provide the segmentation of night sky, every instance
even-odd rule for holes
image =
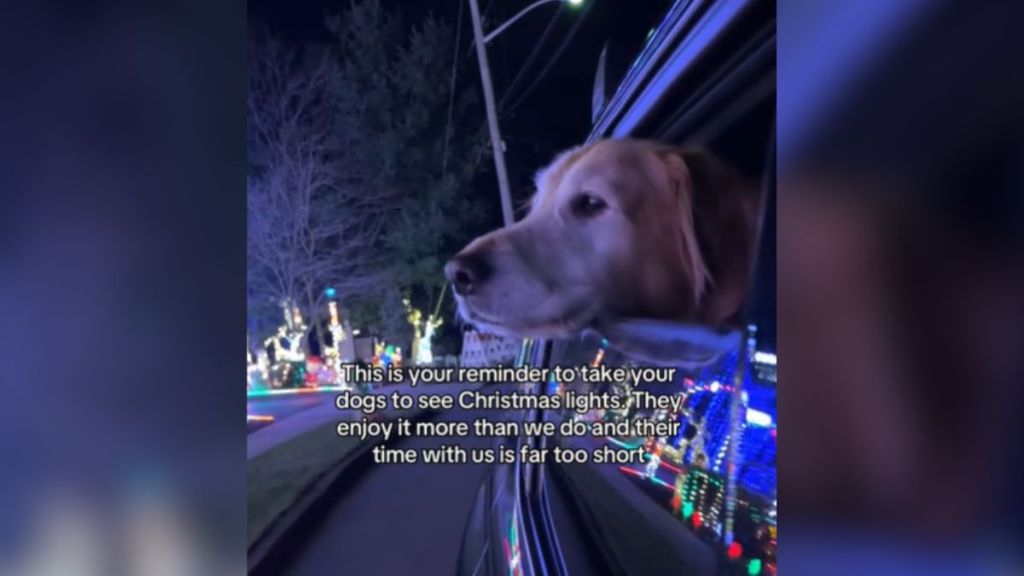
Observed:
[[[613,86],[643,46],[649,31],[656,26],[670,5],[669,0],[589,0],[579,8],[557,2],[534,9],[487,45],[496,97],[500,104],[500,118],[510,176],[517,207],[532,194],[532,175],[560,150],[582,142],[591,129],[591,98],[599,54],[605,42],[609,43],[609,73]],[[249,4],[251,27],[266,27],[298,43],[331,41],[322,15],[343,9],[350,0],[252,0]],[[459,51],[461,58],[456,90],[479,89],[479,78],[468,5],[457,0],[422,0],[402,2],[384,0],[385,6],[398,6],[407,23],[418,22],[427,11],[443,18],[455,27],[462,3],[462,25]],[[494,28],[533,2],[533,0],[479,0],[486,31]],[[490,165],[480,181],[493,188],[493,197],[498,195]],[[493,226],[500,225],[500,209],[495,215]]]
[[[560,151],[584,141],[591,129],[591,100],[598,58],[605,43],[609,46],[607,67],[608,85],[615,87],[673,2],[666,0],[587,0],[579,8],[562,3],[547,4],[531,11],[488,45],[489,56],[515,206],[522,207],[533,192],[533,175]],[[324,14],[336,13],[348,5],[349,0],[250,0],[250,30],[267,29],[297,44],[332,41],[324,25]],[[479,77],[468,5],[464,0],[418,0],[414,2],[383,1],[386,7],[398,6],[406,24],[418,22],[428,11],[444,19],[455,28],[462,3],[457,90],[479,90]],[[755,290],[752,315],[760,327],[759,341],[765,349],[775,349],[774,241],[765,248],[769,270],[762,270],[758,283],[772,285]],[[533,0],[479,0],[485,31],[491,30],[530,4]],[[488,161],[473,187],[488,202],[493,202],[489,220],[474,234],[501,226],[500,206],[492,164]],[[774,238],[774,226],[766,226],[765,233]]]

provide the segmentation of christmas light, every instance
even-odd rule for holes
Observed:
[[[335,391],[343,391],[346,389],[342,386],[324,386],[320,387],[286,388],[252,390],[247,392],[247,397],[251,398],[255,397],[284,395],[301,394]]]
[[[656,477],[650,477],[651,481],[657,484],[669,489],[673,489],[673,486],[660,479]]]
[[[612,437],[606,437],[606,439],[616,445],[629,450],[634,450],[640,446],[640,443],[633,445],[629,444]]]
[[[766,428],[771,426],[773,422],[771,415],[761,411],[750,408],[746,409],[746,422],[754,426],[764,427]]]
[[[648,478],[653,478],[655,475],[660,463],[660,456],[656,450],[655,453],[651,454],[649,452],[649,458],[645,468],[645,473]]]
[[[644,473],[640,471],[625,467],[626,466],[620,466],[619,469],[623,472],[636,476],[641,477],[645,477]]]
[[[660,465],[678,474],[684,474],[683,470],[671,464],[664,460],[661,460]]]
[[[435,313],[424,319],[421,311],[412,307],[408,298],[404,298],[403,302],[407,315],[407,321],[413,326],[413,345],[412,358],[414,363],[420,365],[431,364],[433,360],[432,351],[432,339],[437,329],[443,324],[443,320],[438,314],[440,308],[441,300],[439,300]],[[440,299],[444,297],[443,291]]]
[[[758,558],[753,558],[748,562],[747,571],[750,576],[757,576],[761,573],[762,565],[761,560]]]
[[[521,576],[523,572],[521,565],[521,555],[518,537],[518,508],[514,508],[510,519],[509,526],[508,535],[504,541],[504,546],[507,562],[510,572],[510,576]]]
[[[682,510],[683,518],[687,519],[694,514],[694,505],[691,501],[686,501],[683,505]]]
[[[418,364],[430,364],[433,362],[432,349],[432,340],[435,330],[444,322],[439,318],[432,320],[428,319],[425,323],[423,335],[420,339],[415,361]]]
[[[272,422],[275,420],[274,416],[268,415],[257,415],[247,414],[247,422]]]
[[[727,551],[727,555],[729,559],[734,560],[739,559],[742,555],[742,548],[739,543],[735,541],[728,545]]]

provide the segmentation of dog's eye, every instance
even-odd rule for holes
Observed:
[[[600,197],[593,194],[584,192],[575,197],[572,204],[572,210],[576,215],[584,217],[591,217],[601,212],[607,207],[607,203]]]

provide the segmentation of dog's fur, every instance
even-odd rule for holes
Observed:
[[[486,331],[510,336],[563,337],[613,318],[649,318],[721,325],[733,319],[741,308],[749,274],[757,190],[705,150],[677,148],[653,142],[634,140],[606,140],[564,152],[536,176],[537,189],[529,213],[522,221],[475,239],[445,267],[450,280],[470,260],[487,272],[471,288],[456,296],[462,318]]]

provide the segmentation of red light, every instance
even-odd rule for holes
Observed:
[[[631,469],[624,466],[619,466],[620,471],[641,477],[646,477],[645,473],[638,470]]]
[[[661,460],[660,465],[666,468],[679,474],[684,474],[683,470],[675,466],[674,466],[663,460]]]
[[[732,542],[728,547],[727,551],[727,555],[729,559],[734,560],[739,559],[742,555],[742,549],[741,545],[737,542]]]
[[[702,524],[702,516],[700,512],[694,512],[692,517],[694,528],[700,528]]]

